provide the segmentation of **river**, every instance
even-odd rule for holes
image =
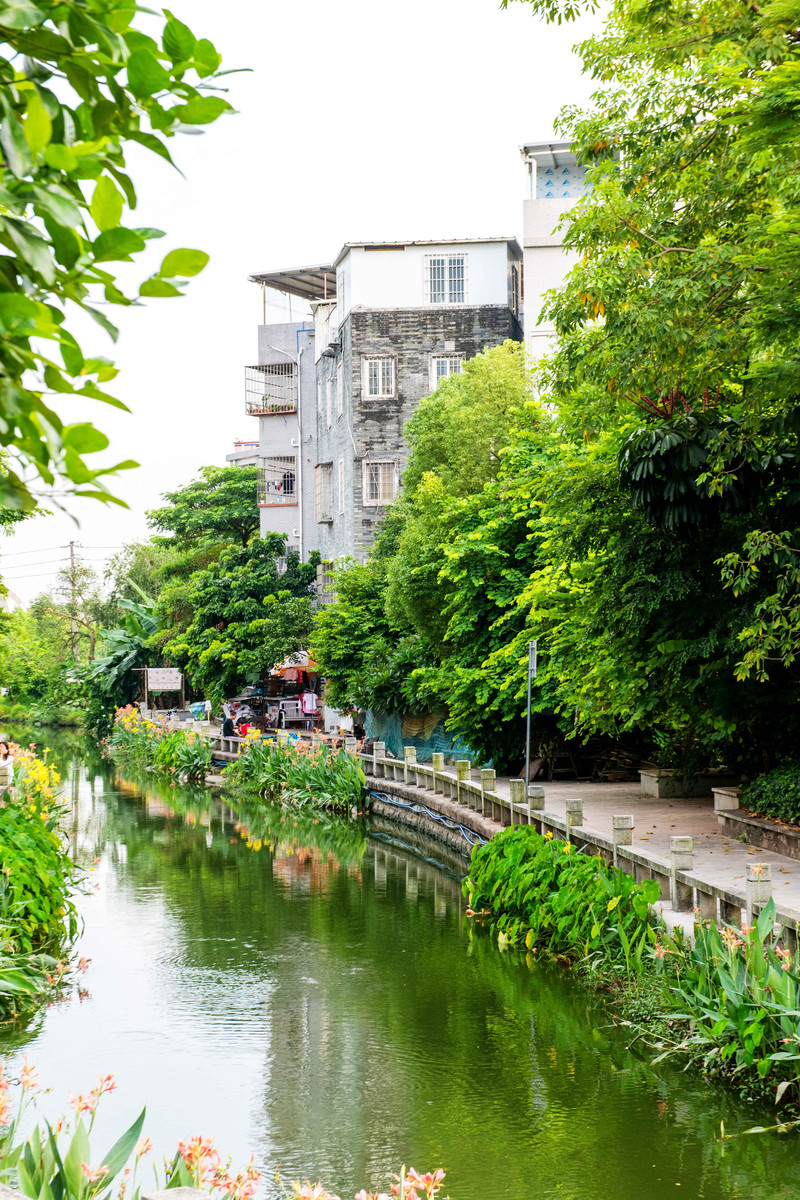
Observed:
[[[240,823],[225,804],[202,789],[120,780],[89,746],[36,733],[36,742],[50,744],[66,778],[74,853],[88,865],[80,953],[92,961],[82,981],[89,995],[52,1006],[26,1032],[4,1035],[4,1048],[36,1065],[49,1093],[39,1104],[51,1120],[65,1109],[67,1091],[87,1091],[98,1074],[114,1074],[119,1090],[104,1100],[96,1128],[99,1155],[146,1103],[146,1128],[161,1155],[192,1133],[208,1134],[240,1166],[252,1155],[265,1173],[260,1194],[270,1200],[283,1194],[272,1179],[278,1163],[286,1180],[308,1176],[348,1199],[359,1187],[388,1188],[389,1173],[404,1162],[424,1171],[444,1166],[452,1200],[661,1200],[666,1197],[765,1200],[799,1196],[797,1138],[760,1135],[719,1143],[720,1121],[731,1131],[772,1119],[699,1077],[663,1064],[656,1068],[626,1046],[625,1032],[611,1028],[604,1007],[564,972],[505,953],[470,930],[457,872],[433,845],[413,847],[403,829],[342,822],[280,822],[275,812]]]

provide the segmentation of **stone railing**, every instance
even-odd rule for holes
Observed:
[[[508,797],[497,791],[495,770],[487,768],[480,769],[480,779],[473,779],[470,760],[458,760],[452,768],[445,768],[444,755],[433,753],[431,763],[417,763],[415,747],[405,747],[403,760],[387,757],[384,743],[376,742],[372,753],[360,755],[366,774],[373,779],[419,789],[459,804],[502,826],[531,825],[541,834],[548,833],[594,851],[610,863],[623,868],[639,882],[653,878],[659,885],[662,900],[669,903],[673,914],[699,914],[700,918],[735,924],[750,923],[772,895],[771,864],[747,864],[744,891],[725,888],[695,872],[693,838],[686,836],[671,836],[669,859],[633,845],[634,815],[613,814],[611,837],[584,825],[582,799],[567,799],[563,817],[544,809],[544,786],[529,785],[526,792],[524,779],[510,779]],[[783,939],[789,948],[797,948],[800,914],[776,905],[776,916],[784,928]]]

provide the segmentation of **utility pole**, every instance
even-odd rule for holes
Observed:
[[[69,544],[70,558],[70,643],[73,660],[77,663],[77,654],[76,633],[75,616],[77,599],[76,594],[75,553],[75,542],[71,540]]]
[[[529,795],[530,773],[530,746],[531,724],[531,702],[532,682],[537,676],[537,662],[538,640],[534,639],[528,642],[527,698],[526,729],[525,795],[527,802]]]

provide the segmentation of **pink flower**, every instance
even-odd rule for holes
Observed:
[[[80,957],[78,964],[78,968],[80,972],[85,973],[88,969],[91,962],[91,959],[84,957]]]
[[[152,1141],[148,1136],[139,1140],[135,1150],[136,1157],[141,1157],[151,1152],[153,1147]]]
[[[102,1178],[107,1174],[109,1169],[107,1165],[94,1169],[87,1163],[81,1163],[81,1170],[84,1176],[91,1182],[95,1182]]]
[[[97,1102],[97,1096],[92,1092],[88,1097],[81,1094],[75,1094],[69,1091],[68,1096],[68,1102],[76,1108],[76,1114],[89,1113],[94,1113]]]
[[[29,1064],[26,1059],[20,1073],[20,1077],[19,1081],[22,1088],[25,1089],[33,1088],[36,1084],[36,1069]]]

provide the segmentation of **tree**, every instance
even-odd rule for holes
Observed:
[[[171,13],[153,15],[121,0],[6,0],[0,6],[0,152],[0,329],[0,446],[7,448],[8,460],[0,479],[0,506],[27,510],[39,503],[41,483],[71,494],[117,503],[103,477],[136,464],[126,461],[111,467],[90,467],[86,457],[107,448],[108,439],[89,422],[65,423],[48,398],[51,394],[86,397],[123,408],[104,388],[117,372],[107,359],[85,353],[65,320],[68,302],[84,310],[114,339],[117,331],[100,304],[127,306],[149,297],[179,296],[187,279],[203,269],[208,257],[201,250],[173,249],[133,296],[123,293],[112,266],[133,260],[161,230],[122,225],[125,209],[134,210],[138,197],[124,158],[131,143],[172,161],[165,140],[180,131],[209,124],[232,107],[219,94],[219,56],[210,41],[198,38]]]
[[[244,684],[258,679],[286,656],[304,647],[310,633],[312,621],[312,596],[319,556],[314,554],[303,564],[295,551],[286,552],[286,538],[273,533],[246,546],[227,546],[216,561],[193,574],[185,585],[185,599],[191,615],[187,628],[175,631],[163,643],[163,654],[176,664],[185,668],[194,685],[215,701],[237,692]],[[285,570],[281,571],[278,560],[285,557]]]
[[[259,529],[260,518],[257,503],[257,469],[253,467],[208,467],[201,468],[200,477],[174,492],[164,494],[162,498],[169,502],[168,506],[148,512],[149,525],[169,536],[158,540],[163,546],[168,541],[180,548],[215,545],[236,542],[245,548]]]

